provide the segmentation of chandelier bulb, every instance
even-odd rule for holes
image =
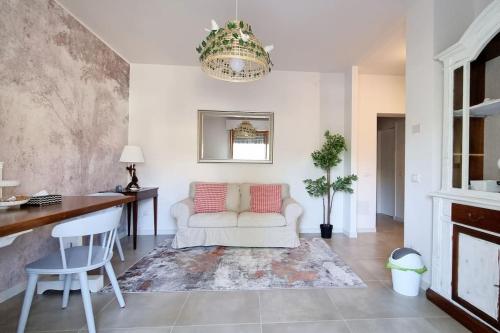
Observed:
[[[229,64],[231,68],[234,72],[240,73],[244,68],[245,67],[245,63],[242,59],[238,58],[231,58],[229,62]]]

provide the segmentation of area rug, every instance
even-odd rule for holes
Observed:
[[[283,289],[308,288],[323,288],[366,287],[364,283],[338,255],[334,253],[326,243],[321,238],[301,239],[301,245],[296,249],[278,248],[248,248],[213,246],[182,249],[173,249],[170,245],[171,239],[153,250],[134,265],[118,278],[120,287],[123,292],[161,292],[201,290],[207,291],[214,290],[259,290],[279,288]],[[107,285],[102,292],[112,292],[111,288]]]

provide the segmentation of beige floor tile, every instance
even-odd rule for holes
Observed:
[[[394,319],[381,319],[359,320],[349,320],[346,322],[350,329],[351,333],[404,333],[441,333],[430,326],[428,322],[421,318],[398,318]]]
[[[191,293],[176,323],[177,326],[192,325],[226,324],[247,323],[259,323],[259,297],[257,292],[235,291],[231,291],[219,292],[216,291],[212,292],[195,292]]]
[[[363,268],[367,272],[377,281],[387,280],[391,280],[392,276],[391,275],[391,271],[385,267],[387,260],[387,258],[379,259],[366,259],[356,260],[359,266]]]
[[[52,293],[48,295],[36,295],[29,314],[26,331],[52,331],[77,330],[86,324],[85,314],[82,301],[81,296],[78,292],[72,292],[70,296],[69,304],[66,309],[61,309],[62,293]],[[113,300],[111,295],[92,294],[91,299],[94,313],[98,312]],[[17,327],[19,308],[16,312],[15,319],[8,325],[9,329]],[[5,332],[1,328],[0,331]]]
[[[409,303],[404,299],[398,296],[379,282],[366,282],[368,287],[355,289],[329,289],[327,292],[337,307],[342,316],[346,319],[388,318],[407,317],[417,317],[418,315],[415,310],[409,307]]]
[[[316,289],[292,290],[272,290],[260,292],[261,298],[261,317],[263,323],[295,322],[304,321],[335,320],[341,319],[335,306],[323,289]]]
[[[178,326],[174,327],[172,333],[261,333],[261,328],[260,324],[239,324],[237,325],[222,325],[200,326]]]
[[[464,327],[459,323],[453,319],[451,318],[425,318],[425,320],[437,331],[435,332],[444,333],[465,333],[470,332],[469,330]]]
[[[262,333],[350,333],[350,332],[346,324],[342,321],[323,321],[319,322],[313,322],[291,323],[265,324],[263,324]]]
[[[116,302],[112,302],[105,307],[101,312],[95,315],[96,326],[98,330],[110,328],[125,328],[148,327],[158,327],[171,326],[175,321],[183,304],[188,296],[187,293],[129,293],[124,295],[126,307],[121,309]]]
[[[99,329],[98,333],[170,333],[171,331],[171,327],[143,327],[139,328],[127,328],[105,329]],[[85,333],[89,332],[85,329],[81,329],[78,333]]]

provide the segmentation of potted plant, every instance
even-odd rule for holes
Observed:
[[[322,147],[311,154],[313,160],[314,166],[321,168],[325,173],[325,175],[315,180],[308,179],[304,180],[306,190],[310,196],[323,199],[323,222],[320,226],[322,238],[331,238],[332,233],[331,216],[333,205],[333,200],[336,193],[340,192],[353,193],[352,183],[359,178],[354,174],[342,177],[340,176],[333,181],[331,177],[331,170],[342,162],[341,155],[348,149],[344,137],[339,134],[332,134],[327,130],[324,135],[325,141]]]

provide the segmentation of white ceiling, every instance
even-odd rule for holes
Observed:
[[[250,23],[256,36],[266,45],[271,43],[276,46],[271,56],[277,70],[332,72],[342,71],[353,65],[360,65],[362,72],[381,74],[403,74],[405,57],[404,18],[404,0],[239,0],[239,18]],[[150,0],[146,1],[128,0],[57,0],[66,8],[127,60],[132,63],[179,65],[194,65],[198,63],[195,48],[206,35],[204,28],[209,27],[212,17],[221,25],[235,17],[235,0]]]

